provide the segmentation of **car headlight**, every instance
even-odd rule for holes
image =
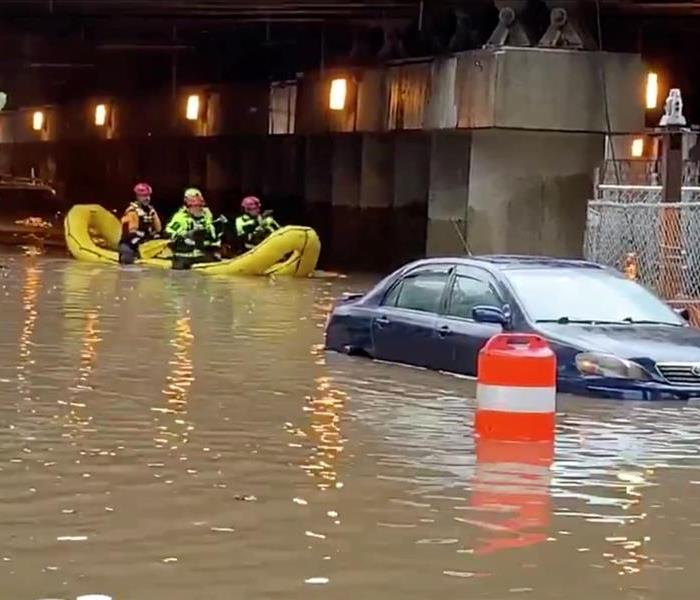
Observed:
[[[584,352],[577,355],[575,359],[576,368],[583,376],[592,376],[616,378],[636,380],[646,380],[650,379],[648,372],[641,366],[631,361],[607,354]]]

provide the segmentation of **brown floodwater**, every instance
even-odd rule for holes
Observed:
[[[224,600],[233,598],[426,599],[696,599],[700,517],[700,408],[686,404],[636,404],[560,398],[556,446],[473,443],[474,384],[470,380],[323,353],[323,325],[334,296],[371,284],[371,279],[316,280],[214,279],[193,273],[114,269],[43,256],[0,255],[0,503],[0,598],[73,600],[78,594],[104,594],[114,599]]]

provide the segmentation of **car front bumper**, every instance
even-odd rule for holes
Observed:
[[[597,377],[577,377],[573,378],[559,378],[557,387],[559,392],[578,395],[625,400],[641,400],[645,401],[664,400],[676,400],[685,401],[695,398],[700,398],[700,387],[679,386],[657,381],[644,381]]]

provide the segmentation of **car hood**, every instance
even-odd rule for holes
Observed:
[[[557,342],[583,350],[604,352],[628,359],[645,358],[657,362],[700,362],[700,330],[690,327],[680,327],[657,325],[614,325],[538,324],[537,329],[553,342]]]

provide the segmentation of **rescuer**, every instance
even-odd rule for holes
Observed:
[[[201,191],[195,188],[188,188],[184,194],[184,206],[177,211],[166,227],[166,232],[172,240],[173,257],[173,269],[188,269],[194,264],[202,262],[211,262],[219,260],[220,240],[215,228],[214,220],[211,211],[207,208]]]
[[[119,260],[121,264],[133,264],[139,257],[139,247],[143,242],[153,239],[161,233],[162,227],[160,219],[156,211],[151,204],[152,188],[148,183],[138,183],[134,188],[135,200],[131,202],[125,211],[121,220],[122,234],[119,245]]]
[[[241,208],[243,214],[236,219],[236,234],[240,245],[246,250],[250,250],[267,238],[271,233],[280,228],[279,224],[273,219],[271,211],[262,212],[262,208],[261,201],[256,196],[248,196],[241,201]]]

